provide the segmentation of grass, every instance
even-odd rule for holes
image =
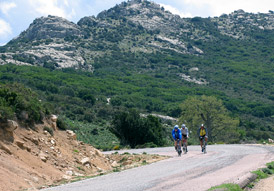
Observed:
[[[208,191],[212,191],[216,190],[221,189],[229,191],[242,191],[242,190],[239,185],[235,184],[221,184],[223,185],[216,186],[209,189]]]

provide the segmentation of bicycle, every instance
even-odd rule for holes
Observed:
[[[203,143],[202,147],[202,151],[205,155],[207,153],[206,148],[206,144],[205,137],[203,137],[202,140]]]
[[[186,139],[183,138],[183,150],[184,154],[187,154],[187,150]]]
[[[177,145],[176,150],[178,154],[178,156],[181,156],[182,151],[181,148],[180,141],[181,140],[177,139]]]

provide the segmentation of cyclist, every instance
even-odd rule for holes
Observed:
[[[200,143],[202,151],[203,153],[203,139],[205,139],[205,143],[207,143],[208,137],[208,132],[206,128],[205,129],[204,124],[201,124],[201,126],[198,130],[198,134],[200,141]]]
[[[182,135],[181,130],[180,130],[178,125],[175,125],[173,130],[172,131],[172,136],[174,140],[175,150],[177,150],[177,140],[178,140],[181,147],[182,143],[181,145]]]
[[[182,124],[181,129],[182,137],[183,143],[185,140],[186,148],[186,152],[188,152],[187,147],[187,140],[189,137],[188,129],[185,124]]]

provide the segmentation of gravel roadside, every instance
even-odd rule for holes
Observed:
[[[265,179],[261,180],[256,184],[255,185],[253,189],[251,190],[254,191],[273,191],[274,189],[274,176],[270,176],[272,177],[269,177]]]

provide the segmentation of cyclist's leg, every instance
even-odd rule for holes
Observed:
[[[177,140],[174,140],[175,151],[176,149],[177,151]]]
[[[200,140],[200,145],[202,149],[203,146],[203,140],[200,136],[199,138]]]

